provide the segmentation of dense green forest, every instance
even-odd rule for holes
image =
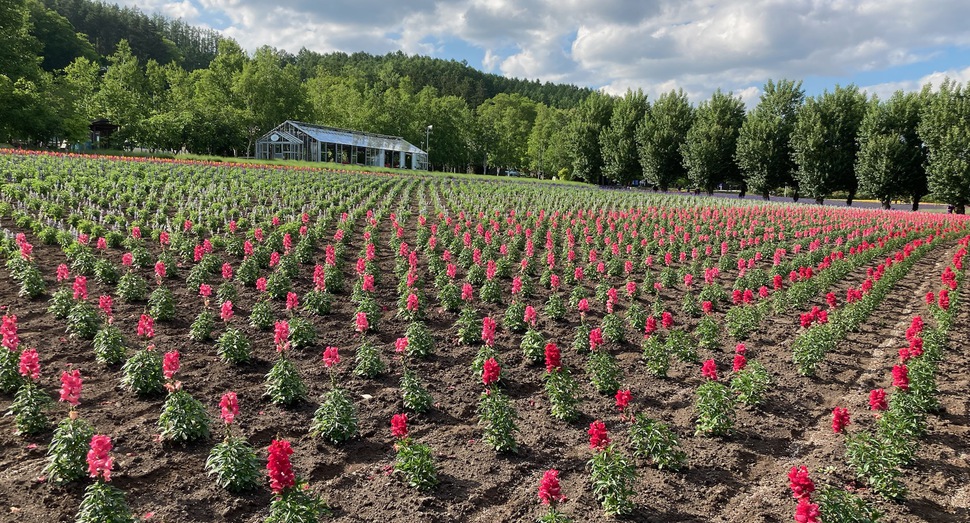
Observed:
[[[878,100],[853,86],[841,86],[808,98],[798,81],[767,81],[757,106],[747,109],[738,97],[719,91],[695,106],[682,91],[672,91],[650,101],[640,90],[618,97],[575,86],[507,78],[479,71],[462,62],[396,53],[381,56],[300,50],[296,55],[266,46],[249,55],[234,41],[214,31],[106,3],[87,0],[0,0],[0,142],[52,147],[87,142],[91,121],[104,118],[120,127],[103,146],[248,157],[257,138],[286,119],[399,136],[428,150],[433,169],[495,173],[502,169],[519,169],[532,175],[622,184],[643,180],[659,188],[686,186],[709,192],[726,185],[766,196],[781,191],[819,201],[834,193],[877,198],[887,206],[894,199],[917,203],[929,194],[961,211],[970,199],[970,94],[964,86],[948,81],[939,87]],[[427,126],[434,128],[425,144]]]

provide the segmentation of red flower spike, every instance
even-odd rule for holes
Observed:
[[[266,468],[270,479],[270,488],[276,494],[280,494],[286,489],[295,486],[295,475],[291,467],[290,457],[293,453],[290,443],[284,440],[274,440],[271,443],[268,449],[269,455]]]
[[[559,471],[551,468],[544,473],[539,485],[538,494],[540,501],[543,505],[554,505],[555,503],[564,502],[567,498],[561,492],[559,477]]]
[[[888,409],[888,404],[885,389],[874,389],[870,391],[869,398],[869,405],[871,410],[878,411],[884,411]]]
[[[803,499],[807,500],[815,488],[814,482],[810,479],[806,466],[792,467],[788,475],[790,488],[795,499]]]
[[[494,358],[489,358],[483,363],[482,379],[483,383],[486,387],[500,379],[501,368]]]
[[[702,376],[710,380],[714,381],[718,381],[717,369],[715,361],[713,359],[709,359],[703,363],[702,368]]]
[[[227,392],[222,397],[220,403],[221,416],[227,426],[232,424],[239,411],[237,394],[234,392]]]
[[[551,373],[552,372],[561,369],[561,354],[556,344],[550,342],[545,347],[545,359],[547,372]]]
[[[821,514],[818,505],[810,502],[807,498],[801,498],[796,509],[794,520],[797,523],[820,523]]]
[[[591,423],[588,431],[590,448],[597,451],[605,449],[610,443],[610,439],[605,424],[601,421],[598,420]]]
[[[616,405],[619,412],[623,413],[627,407],[632,397],[632,392],[628,389],[626,390],[617,390],[615,397]]]
[[[102,480],[106,482],[110,482],[110,476],[113,465],[113,458],[109,455],[113,447],[109,436],[100,434],[92,436],[89,445],[89,450],[86,457],[90,477]]]
[[[851,422],[849,413],[846,408],[834,407],[832,415],[832,428],[834,433],[841,433]]]
[[[400,440],[408,437],[408,425],[407,427],[408,419],[406,413],[394,414],[391,419],[391,428],[392,436]]]
[[[340,358],[337,347],[329,346],[323,351],[322,359],[324,366],[328,369],[340,362]]]
[[[71,372],[65,371],[62,374],[60,379],[62,384],[59,400],[68,403],[73,406],[77,406],[79,404],[82,387],[82,380],[79,369],[73,369]]]

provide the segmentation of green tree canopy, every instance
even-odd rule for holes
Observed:
[[[636,142],[636,131],[637,127],[643,119],[648,107],[647,98],[641,90],[634,91],[628,90],[623,98],[617,99],[613,106],[613,112],[608,126],[604,128],[600,135],[599,139],[604,161],[604,175],[611,180],[622,185],[627,185],[634,180],[639,180],[643,178],[643,171]]]
[[[927,96],[927,100],[917,132],[928,148],[928,157],[926,166],[928,186],[931,193],[940,200],[954,206],[957,213],[963,214],[970,199],[970,131],[970,99],[965,86],[947,79],[942,84],[937,92]]]
[[[744,105],[741,99],[717,90],[710,99],[701,103],[697,109],[694,121],[681,148],[684,165],[691,183],[711,195],[718,184],[727,181],[740,181],[740,172],[734,157],[737,146],[737,139],[745,117]]]
[[[917,133],[922,107],[921,94],[897,91],[885,103],[873,98],[863,120],[859,136],[860,147],[855,169],[860,191],[879,200],[885,209],[890,209],[892,199],[907,197],[913,202],[913,210],[917,210],[920,200],[927,192],[927,182],[925,169],[926,155],[923,143]]]
[[[804,100],[804,92],[799,81],[781,80],[776,84],[770,79],[764,86],[759,102],[756,108],[748,114],[742,126],[738,137],[736,159],[746,183],[750,189],[768,199],[771,191],[784,186],[792,186],[795,190],[795,200],[797,201],[798,186],[795,177],[796,166],[793,159],[791,144],[791,137],[799,110]]]
[[[857,189],[857,182],[854,169],[858,147],[858,133],[867,108],[866,96],[853,85],[842,87],[837,85],[833,92],[826,91],[820,96],[809,98],[798,115],[792,138],[793,155],[797,166],[797,177],[800,191],[812,198],[820,205],[832,191],[844,191],[848,194],[847,204],[851,205]]]
[[[644,117],[636,132],[636,139],[645,179],[665,191],[679,179],[687,176],[680,147],[684,142],[694,120],[694,108],[689,104],[686,94],[681,90],[662,94],[645,113]]]

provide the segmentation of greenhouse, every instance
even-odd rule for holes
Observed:
[[[383,167],[420,170],[426,170],[428,166],[428,156],[426,152],[399,137],[334,128],[289,120],[284,122],[258,139],[256,143],[256,157],[260,159],[297,160]]]

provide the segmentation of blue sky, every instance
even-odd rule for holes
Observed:
[[[965,0],[733,0],[729,1],[695,0],[359,0],[273,0],[121,0],[123,4],[220,30],[251,51],[266,44],[295,53],[302,47],[321,52],[340,51],[382,54],[395,51],[465,61],[475,68],[505,76],[577,84],[619,95],[629,88],[644,90],[651,98],[671,89],[683,88],[694,101],[704,100],[717,88],[734,93],[753,106],[766,79],[801,79],[808,95],[815,95],[838,84],[855,84],[884,98],[897,89],[916,90],[928,82],[937,84],[946,76],[965,83],[970,79],[970,32],[964,24],[970,17],[970,3]]]

